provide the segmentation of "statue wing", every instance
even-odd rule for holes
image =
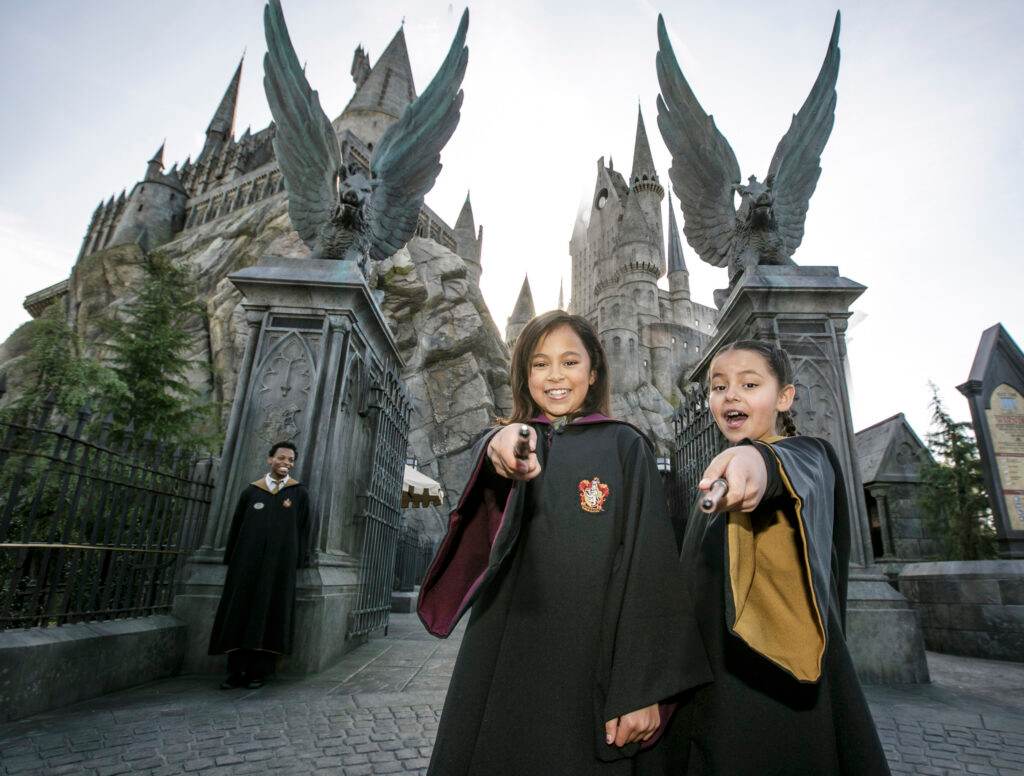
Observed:
[[[294,228],[309,247],[314,248],[319,228],[330,220],[337,203],[337,176],[342,163],[340,150],[333,126],[321,107],[317,92],[312,90],[300,65],[289,35],[279,0],[268,0],[264,13],[264,25],[268,51],[264,58],[264,86],[271,112],[277,127],[273,145],[288,194],[289,213]]]
[[[821,172],[820,157],[832,130],[837,97],[835,89],[840,63],[840,50],[838,46],[841,19],[838,11],[826,55],[814,85],[799,112],[794,115],[789,129],[779,143],[772,159],[766,180],[771,182],[774,199],[774,212],[779,232],[784,239],[788,257],[794,253],[802,241],[809,200],[814,191]]]
[[[459,121],[463,94],[461,86],[468,60],[468,49],[465,44],[469,19],[468,8],[463,14],[451,47],[441,67],[427,88],[403,113],[400,119],[388,128],[375,149],[370,167],[374,182],[373,193],[368,204],[368,247],[370,258],[380,261],[392,256],[413,236],[426,193],[431,190],[441,169],[440,152],[452,135]]]
[[[685,219],[684,230],[687,240],[703,261],[718,267],[727,266],[736,225],[736,212],[734,202],[734,187],[740,183],[740,171],[734,152],[715,124],[713,117],[705,113],[683,75],[668,37],[663,17],[659,14],[658,25],[659,51],[655,60],[661,93],[657,101],[659,129],[672,157],[669,174]]]

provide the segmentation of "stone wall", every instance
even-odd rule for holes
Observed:
[[[1024,560],[948,561],[908,564],[899,575],[899,588],[919,613],[926,646],[933,651],[991,659],[1024,661]]]
[[[6,630],[0,634],[0,723],[6,722],[175,674],[179,671],[184,656],[186,629],[184,624],[169,615],[154,616],[104,622],[72,624],[59,627]]]

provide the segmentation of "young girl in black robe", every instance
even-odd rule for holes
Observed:
[[[683,584],[652,446],[636,428],[608,418],[609,378],[604,352],[591,325],[583,318],[556,311],[532,319],[518,338],[512,358],[513,415],[508,423],[486,432],[474,449],[474,471],[450,520],[448,533],[422,584],[418,612],[430,633],[447,637],[465,611],[471,613],[442,714],[429,771],[430,776],[600,776],[633,774],[636,750],[655,735],[662,721],[657,703],[711,678]],[[525,427],[529,446],[518,440]]]
[[[726,478],[728,490],[718,503],[719,514],[693,513],[686,528],[682,560],[715,681],[684,696],[663,743],[641,756],[638,772],[654,776],[716,774],[735,776],[886,775],[889,769],[844,639],[850,532],[844,481],[834,450],[822,439],[797,435],[789,410],[795,395],[792,366],[783,349],[761,341],[739,341],[720,350],[709,364],[710,409],[722,433],[733,446],[711,461],[698,488],[709,493],[716,478]]]

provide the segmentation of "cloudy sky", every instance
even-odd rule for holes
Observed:
[[[1020,343],[1024,338],[1024,278],[1019,257],[1024,236],[1017,198],[1024,151],[1024,4],[1010,0],[955,1],[864,0],[843,7],[837,117],[796,261],[808,265],[838,265],[843,274],[867,286],[850,339],[854,425],[859,429],[903,410],[921,435],[929,429],[927,381],[935,381],[955,416],[967,419],[967,406],[954,387],[966,379],[982,330],[1000,321]],[[463,120],[443,156],[444,170],[427,203],[452,224],[468,189],[485,232],[482,288],[493,316],[502,328],[528,272],[539,312],[555,305],[560,277],[569,285],[568,241],[579,204],[591,198],[598,156],[613,156],[617,169],[629,170],[638,101],[645,114],[656,162],[666,183],[669,159],[655,126],[656,15],[664,12],[685,75],[737,154],[743,175],[763,176],[776,144],[811,87],[824,53],[837,6],[816,0],[764,4],[637,0],[481,1],[472,4]],[[0,0],[0,93],[6,119],[0,123],[0,255],[5,272],[0,309],[0,339],[28,318],[20,304],[26,295],[68,276],[94,206],[139,180],[152,153],[166,137],[168,165],[200,151],[206,126],[242,52],[247,50],[236,123],[238,133],[270,122],[262,85],[262,0],[94,0]],[[375,60],[403,20],[417,86],[422,91],[444,56],[463,6],[445,2],[283,0],[293,40],[328,114],[339,114],[354,89],[349,73],[353,48],[361,42]],[[695,299],[710,304],[712,290],[726,284],[725,271],[707,267],[684,245]]]

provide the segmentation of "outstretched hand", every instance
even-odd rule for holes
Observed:
[[[498,475],[510,479],[525,481],[531,480],[540,474],[541,468],[536,455],[537,434],[535,429],[527,425],[529,433],[527,457],[521,458],[517,457],[517,446],[520,440],[519,431],[523,424],[514,423],[506,426],[493,436],[487,448],[487,455]]]
[[[707,467],[698,486],[700,491],[709,492],[714,481],[720,478],[725,479],[728,484],[728,489],[712,511],[719,512],[737,511],[742,512],[749,512],[754,510],[763,498],[767,485],[767,471],[763,458],[753,445],[742,445],[730,448],[716,456]]]
[[[639,741],[648,741],[657,730],[660,725],[660,715],[658,703],[646,707],[605,722],[606,744],[621,747]]]

